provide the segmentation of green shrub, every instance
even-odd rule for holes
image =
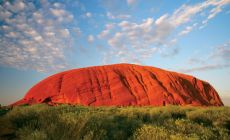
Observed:
[[[166,128],[154,126],[155,125],[143,125],[143,126],[136,130],[136,131],[133,136],[133,139],[140,140],[161,140],[168,139],[170,135],[170,134]]]
[[[16,139],[35,140],[39,139],[54,140],[61,140],[65,139],[72,140],[78,139],[89,140],[117,140],[136,139],[140,140],[157,139],[184,140],[188,139],[195,140],[199,139],[206,140],[213,139],[218,140],[228,140],[230,136],[230,107],[188,107],[171,106],[159,107],[149,107],[151,106],[142,107],[90,107],[67,105],[49,106],[41,103],[40,105],[24,106],[15,107],[9,110],[0,116],[0,139]]]

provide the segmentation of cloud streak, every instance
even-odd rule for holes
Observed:
[[[181,69],[180,71],[182,72],[189,73],[197,71],[205,71],[209,70],[220,69],[229,68],[230,66],[230,64],[204,64],[206,65],[191,68],[187,69]]]
[[[230,42],[228,42],[216,47],[212,50],[212,52],[201,58],[194,57],[189,59],[188,62],[191,65],[195,65],[195,66],[191,68],[187,68],[181,69],[179,71],[187,73],[189,73],[197,71],[204,71],[217,69],[221,69],[230,68]]]
[[[106,15],[108,18],[114,20],[114,19],[118,19],[122,20],[123,19],[127,19],[131,18],[131,15],[127,14],[121,14],[115,15],[109,12],[107,12]]]

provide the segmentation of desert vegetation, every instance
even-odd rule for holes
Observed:
[[[133,140],[157,140],[162,139],[183,140],[187,139],[196,140],[202,139],[203,140],[228,140],[230,137],[230,107],[192,107],[188,106],[184,107],[175,106],[153,107],[90,107],[67,105],[49,106],[45,104],[37,104],[39,105],[25,106],[20,106],[12,108],[1,107],[0,114],[0,139],[11,139],[34,140],[66,140],[64,139],[73,140],[79,139],[88,140],[117,140],[115,139],[124,140],[128,139]]]

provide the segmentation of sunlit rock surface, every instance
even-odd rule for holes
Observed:
[[[59,73],[46,78],[34,86],[26,93],[25,97],[12,105],[47,103],[53,105],[61,103],[70,104],[79,104],[89,106],[128,106],[132,105],[137,106],[161,106],[170,104],[177,105],[207,106],[222,106],[223,104],[218,94],[212,86],[208,83],[191,76],[148,66],[142,66],[130,64],[115,64],[111,65],[99,66],[75,69]]]

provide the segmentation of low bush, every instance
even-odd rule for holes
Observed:
[[[181,140],[188,139],[195,140],[199,139],[206,140],[218,139],[223,140],[228,140],[230,136],[230,107],[185,107],[175,106],[153,107],[90,107],[67,105],[50,106],[43,104],[27,106],[20,106],[5,110],[5,108],[1,108],[0,112],[4,112],[0,116],[0,139],[11,139],[34,140],[74,140],[78,139],[87,140],[124,140],[128,139],[133,140],[157,140],[162,139]]]

